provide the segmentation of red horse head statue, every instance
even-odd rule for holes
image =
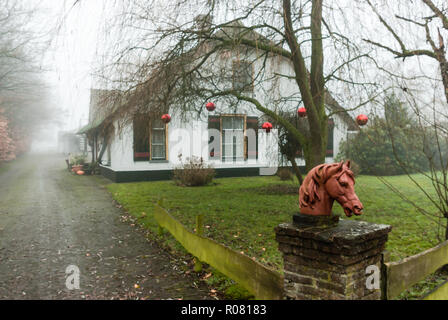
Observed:
[[[326,215],[331,215],[332,207],[335,199],[343,208],[346,216],[358,215],[362,215],[363,206],[356,194],[354,188],[355,181],[353,172],[350,169],[350,161],[338,163],[317,165],[309,172],[303,182],[299,190],[300,214],[319,216]]]

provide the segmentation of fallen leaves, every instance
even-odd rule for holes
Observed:
[[[210,296],[216,299],[217,299],[217,290],[213,289],[211,289],[210,292]]]
[[[205,280],[211,277],[212,275],[212,273],[208,273],[205,275],[203,276],[205,277],[201,278]]]

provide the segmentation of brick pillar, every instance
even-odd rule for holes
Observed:
[[[344,299],[381,299],[381,290],[368,290],[366,284],[367,277],[366,268],[370,265],[375,265],[381,271],[381,254],[387,240],[388,234],[391,230],[390,226],[351,220],[339,220],[333,216],[325,224],[325,219],[299,215],[294,216],[294,224],[284,223],[275,228],[277,240],[284,259],[285,295],[286,299]]]

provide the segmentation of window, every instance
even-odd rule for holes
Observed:
[[[244,117],[240,116],[223,116],[222,119],[222,159],[224,162],[233,161],[240,161],[244,160],[245,156],[244,140]]]
[[[222,116],[209,116],[208,120],[209,142],[209,160],[221,160],[224,162],[240,161],[250,159],[258,159],[258,117],[247,117],[243,115],[226,115]]]
[[[220,122],[220,117],[218,116],[209,116],[208,119],[208,132],[209,138],[208,142],[209,148],[209,159],[214,160],[218,160],[221,158],[221,154],[220,150],[221,146],[221,135],[220,131],[221,129]]]
[[[250,62],[238,60],[234,60],[233,63],[233,89],[235,90],[247,92],[253,92],[253,66]]]
[[[249,117],[249,115],[246,119],[246,158],[251,159],[258,159],[258,128],[259,126],[258,121],[258,117]]]
[[[166,151],[167,147],[166,134],[166,124],[158,117],[154,117],[150,118],[146,116],[140,116],[135,118],[133,124],[134,134],[134,161],[164,160],[167,158]]]
[[[166,160],[166,125],[160,118],[156,118],[151,121],[151,160]]]

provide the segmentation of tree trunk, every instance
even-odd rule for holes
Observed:
[[[303,178],[301,173],[299,167],[298,167],[294,157],[288,157],[288,161],[290,161],[292,165],[293,170],[299,182],[299,186],[302,185],[303,181]]]
[[[91,163],[93,164],[95,160],[95,148],[96,142],[95,135],[93,135],[91,140],[89,137],[87,138],[89,142],[89,144],[91,148],[92,154]]]
[[[307,118],[309,125],[309,130],[306,141],[307,146],[303,146],[304,157],[306,162],[306,166],[307,172],[314,167],[325,162],[325,155],[327,140],[327,118],[324,105],[325,97],[323,70],[323,54],[322,33],[321,29],[323,0],[312,0],[311,22],[310,27],[312,38],[311,67],[310,73],[307,69],[304,56],[302,53],[300,44],[297,39],[294,31],[291,13],[292,8],[290,0],[283,0],[283,17],[285,29],[285,38],[291,51],[291,59],[294,69],[296,82],[300,90],[302,100],[307,112]]]
[[[308,146],[303,148],[303,151],[306,164],[306,169],[308,173],[312,168],[318,165],[325,163],[326,150],[327,146],[327,137],[328,131],[327,119],[325,119],[325,124],[321,125],[322,129],[319,135],[313,135],[309,138],[309,142]]]
[[[98,164],[101,164],[102,158],[106,150],[107,146],[107,139],[108,141],[106,134],[103,139],[103,141],[100,153],[99,154],[97,161]]]
[[[445,97],[448,104],[448,61],[444,60],[445,61],[441,61],[440,64],[442,79],[445,91]]]
[[[306,169],[308,173],[311,169],[312,169],[318,165],[325,163],[325,153],[322,149],[322,146],[316,145],[312,145],[308,152],[304,152],[304,156],[306,165]]]

